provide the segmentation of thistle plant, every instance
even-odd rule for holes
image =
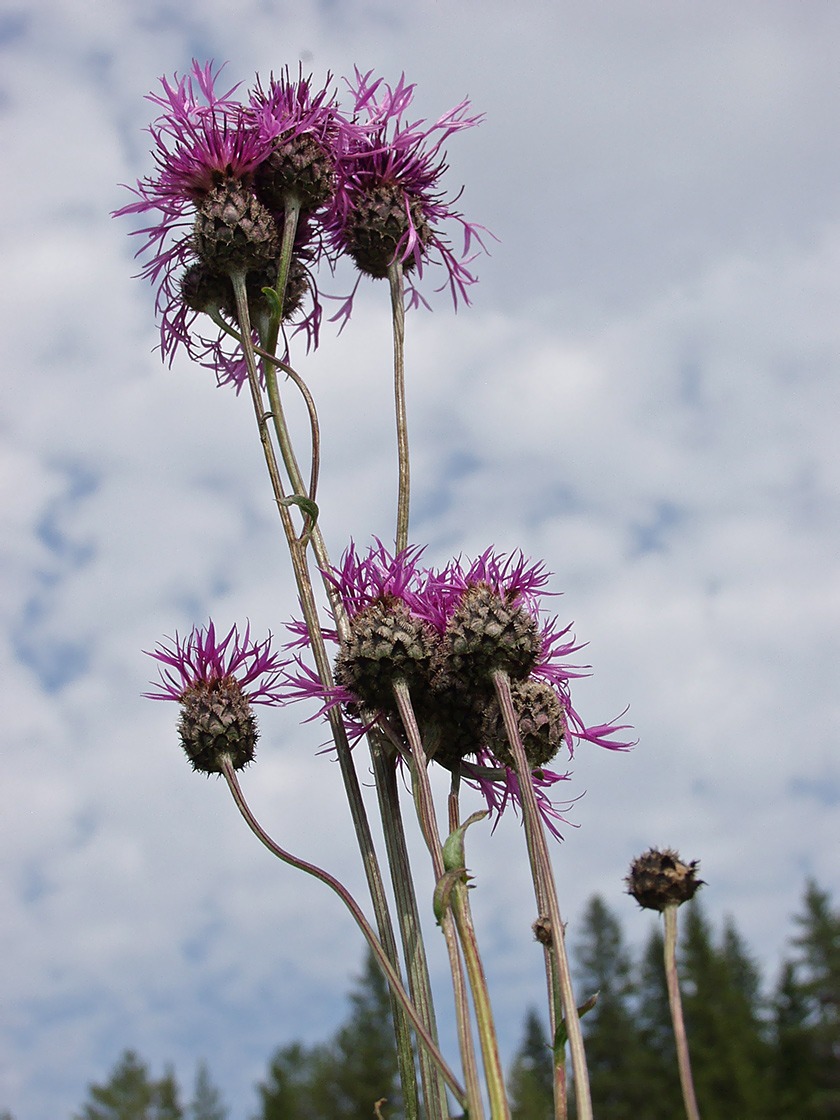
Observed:
[[[473,560],[454,559],[440,568],[425,565],[423,545],[410,544],[410,465],[405,383],[406,312],[429,304],[422,288],[436,271],[456,308],[469,303],[473,259],[486,249],[487,230],[463,217],[444,188],[446,140],[481,121],[465,100],[432,123],[409,116],[416,90],[401,77],[393,87],[370,73],[319,86],[302,72],[224,89],[220,69],[194,62],[188,75],[167,80],[149,97],[158,115],[150,127],[156,171],[133,187],[134,198],[117,214],[140,217],[142,273],[155,287],[161,356],[170,364],[178,350],[213,372],[219,386],[248,392],[301,606],[301,617],[287,622],[285,649],[274,653],[271,637],[253,642],[249,626],[218,637],[213,621],[155,647],[160,679],[148,696],[180,704],[179,738],[194,769],[223,776],[248,827],[283,862],[326,883],[348,908],[389,980],[406,1116],[445,1120],[454,1107],[475,1120],[510,1116],[491,1001],[470,905],[466,847],[467,830],[510,811],[521,816],[536,900],[533,925],[544,954],[555,1061],[555,1116],[566,1116],[565,1053],[568,1038],[580,1120],[592,1116],[585,1057],[548,844],[560,839],[566,804],[555,796],[571,778],[563,763],[580,743],[625,750],[624,724],[587,724],[572,704],[571,682],[587,670],[571,660],[581,647],[545,606],[549,573],[543,563],[489,549]],[[387,279],[393,331],[397,498],[393,549],[379,541],[364,549],[348,541],[337,565],[328,555],[318,501],[320,434],[315,396],[292,360],[292,347],[317,348],[324,323],[323,276],[330,285],[339,261],[349,261],[358,276],[331,319],[345,328],[361,282]],[[259,734],[255,706],[289,706],[307,699],[318,703],[339,767],[367,881],[373,923],[339,880],[281,847],[253,815],[237,776],[255,757]],[[423,937],[432,917],[444,934],[451,970],[461,1072],[441,1054]],[[406,806],[415,815],[437,885],[431,910],[417,901],[404,819]],[[390,905],[357,773],[360,750],[368,750],[394,900]],[[309,419],[305,471],[286,419],[287,392],[300,393]],[[486,808],[462,820],[461,793],[465,786],[481,795]],[[437,804],[430,775],[436,769],[449,782],[445,804]]]

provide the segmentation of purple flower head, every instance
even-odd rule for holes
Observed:
[[[237,86],[218,94],[215,89],[222,67],[214,70],[211,62],[201,66],[194,59],[190,74],[172,81],[161,77],[162,92],[148,97],[162,112],[149,128],[157,173],[136,182],[135,200],[115,212],[115,216],[152,213],[156,221],[132,232],[145,239],[137,255],[147,258],[141,273],[156,289],[156,312],[159,318],[161,355],[170,365],[179,348],[183,348],[192,360],[215,371],[219,384],[232,383],[239,389],[245,380],[245,365],[235,341],[220,324],[218,333],[202,334],[195,324],[202,312],[238,330],[232,287],[225,270],[199,260],[196,219],[220,192],[240,192],[252,229],[258,209],[264,216],[261,221],[274,228],[273,216],[262,208],[254,193],[255,175],[272,153],[275,139],[259,126],[252,110],[233,99]],[[316,289],[309,275],[309,263],[320,255],[320,244],[311,227],[303,222],[295,249],[296,291],[293,305],[287,289],[287,318],[296,311],[307,287],[312,292],[312,308],[294,328],[306,332],[310,344],[316,344],[321,312]],[[263,287],[273,286],[275,275],[257,270],[249,272],[255,310]],[[225,207],[228,198],[222,197],[218,206]]]
[[[387,599],[399,599],[418,617],[425,618],[426,608],[423,594],[424,570],[419,567],[419,560],[424,550],[415,546],[396,554],[391,554],[379,540],[369,548],[366,556],[360,557],[352,543],[346,551],[339,566],[323,574],[337,591],[350,618],[378,600]]]
[[[287,661],[271,651],[271,634],[262,642],[251,641],[249,624],[241,636],[235,624],[223,639],[217,638],[214,625],[211,620],[206,628],[194,628],[184,640],[178,636],[158,645],[155,650],[146,653],[161,663],[158,691],[145,693],[145,698],[181,701],[185,693],[199,684],[211,684],[227,679],[236,680],[246,700],[256,704],[278,705],[284,702],[278,688]]]
[[[407,287],[409,307],[425,302],[409,276],[414,271],[420,279],[426,263],[442,264],[448,276],[439,290],[449,287],[456,309],[460,299],[469,304],[467,289],[477,280],[467,266],[484,246],[481,238],[482,226],[468,222],[446,197],[438,185],[448,166],[441,148],[450,135],[481,123],[482,115],[468,115],[469,103],[467,99],[432,123],[404,119],[414,95],[414,85],[406,85],[404,75],[393,88],[356,70],[354,82],[346,81],[355,102],[354,132],[343,134],[344,143],[339,162],[339,185],[324,221],[336,253],[350,255],[362,273],[384,278],[392,261],[400,260],[408,277]],[[439,227],[447,221],[460,225],[463,236],[463,251],[457,254]],[[334,318],[347,319],[352,307],[352,294]],[[474,240],[480,249],[471,252]]]

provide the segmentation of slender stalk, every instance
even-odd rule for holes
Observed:
[[[404,346],[405,330],[404,285],[402,261],[396,259],[388,267],[392,309],[394,357],[394,381],[399,476],[396,539],[396,552],[404,550],[408,544],[410,501],[410,477],[409,448],[405,391]]]
[[[372,764],[396,905],[397,920],[400,930],[411,999],[433,1039],[438,1041],[435,1013],[426,955],[399,801],[394,757],[387,749],[380,736],[373,732],[369,736]],[[427,1051],[421,1049],[418,1055],[427,1120],[443,1120],[449,1113],[444,1081]]]
[[[294,194],[288,193],[285,195],[284,220],[280,254],[278,265],[278,274],[275,288],[278,299],[278,311],[273,315],[269,326],[265,349],[274,354],[276,350],[283,313],[286,289],[289,275],[293,249],[301,207],[300,201]]]
[[[310,875],[329,886],[341,899],[350,912],[366,939],[389,983],[391,989],[411,1021],[420,1043],[427,1049],[440,1069],[450,1089],[463,1108],[467,1104],[465,1091],[448,1065],[427,1030],[406,992],[392,963],[358,904],[346,888],[333,876],[324,870],[293,855],[282,848],[268,835],[253,815],[242,791],[229,757],[222,756],[222,771],[238,809],[253,833],[276,857],[293,867]]]
[[[701,1120],[695,1096],[676,962],[677,928],[677,912],[679,904],[675,902],[666,905],[664,909],[665,926],[664,957],[668,995],[677,1052],[680,1080],[685,1110],[688,1120]]]
[[[531,780],[531,772],[524,751],[510,691],[510,683],[506,672],[497,669],[492,676],[516,766],[526,840],[539,914],[548,917],[550,925],[550,947],[555,957],[574,1074],[578,1120],[593,1120],[591,1094],[579,1018],[572,986],[564,933],[546,839]]]
[[[269,475],[290,551],[292,566],[319,676],[326,689],[333,685],[330,660],[326,648],[305,555],[306,545],[298,540],[288,507],[282,504],[284,490],[266,421],[266,415],[251,338],[251,331],[244,274],[231,274],[235,295],[251,394]],[[363,864],[381,941],[394,969],[399,967],[399,958],[384,885],[345,728],[339,711],[333,707],[327,714]],[[395,1035],[400,1073],[408,1113],[418,1113],[416,1080],[410,1034],[403,1010],[396,1000],[392,1000]]]
[[[503,1073],[487,986],[469,906],[465,883],[455,883],[452,893],[452,911],[460,940],[474,1003],[492,1120],[509,1120],[510,1113],[505,1090]],[[412,775],[419,820],[431,857],[436,880],[440,881],[446,873],[427,770],[428,764],[405,681],[395,681],[394,690],[400,714],[412,752]],[[450,912],[446,908],[441,923],[446,931],[445,920]]]

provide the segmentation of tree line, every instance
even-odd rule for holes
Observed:
[[[829,893],[808,882],[789,951],[772,992],[764,991],[758,967],[731,918],[716,933],[696,900],[681,910],[680,974],[698,1105],[704,1120],[840,1120],[840,910],[833,909]],[[627,949],[620,920],[599,896],[592,897],[572,945],[580,998],[599,992],[596,1004],[583,1020],[595,1115],[608,1120],[673,1120],[683,1113],[668,1007],[661,929],[655,928],[638,955]],[[402,1114],[387,987],[374,961],[370,957],[350,999],[349,1017],[328,1042],[310,1046],[296,1041],[277,1049],[257,1090],[257,1107],[250,1120],[362,1120],[373,1116],[378,1101],[382,1120],[400,1120]],[[136,1053],[126,1050],[104,1083],[89,1085],[88,1097],[72,1120],[228,1120],[229,1112],[205,1065],[199,1067],[190,1101],[182,1104],[182,1092],[171,1068],[156,1079]],[[508,1074],[513,1120],[549,1120],[553,1117],[551,1060],[546,1027],[533,1009],[526,1015],[522,1040]]]

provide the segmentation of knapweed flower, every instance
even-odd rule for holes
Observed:
[[[468,116],[469,101],[465,100],[433,123],[404,119],[412,100],[415,86],[406,84],[403,76],[394,88],[355,70],[355,82],[346,82],[355,101],[355,132],[346,134],[337,167],[337,187],[324,221],[336,255],[349,254],[361,274],[383,279],[394,261],[400,261],[408,279],[406,287],[409,307],[425,301],[410,278],[413,271],[421,278],[426,263],[442,264],[447,275],[442,287],[449,287],[456,309],[460,299],[469,304],[467,289],[477,280],[467,266],[484,245],[481,238],[483,227],[467,221],[440,189],[440,181],[448,167],[441,147],[450,135],[480,123],[482,115]],[[447,222],[460,225],[463,236],[463,251],[458,255],[440,227]],[[353,299],[352,294],[334,318],[349,317]],[[480,247],[472,251],[473,241]]]
[[[391,734],[399,724],[393,690],[395,680],[407,682],[427,755],[445,769],[459,769],[463,779],[480,791],[495,814],[520,801],[519,787],[492,682],[492,671],[502,667],[512,678],[512,695],[537,800],[549,828],[556,833],[555,821],[561,816],[547,792],[567,776],[545,768],[564,746],[572,756],[574,742],[580,738],[617,750],[631,745],[616,738],[625,727],[614,724],[587,727],[572,706],[568,682],[586,671],[565,660],[580,647],[542,609],[542,597],[549,575],[543,564],[531,564],[520,554],[508,557],[489,550],[472,563],[453,562],[439,571],[420,566],[421,550],[412,549],[393,555],[379,542],[362,557],[351,546],[339,567],[327,573],[347,618],[349,635],[342,640],[336,663],[338,687],[327,693],[315,675],[305,669],[294,679],[295,697],[316,696],[326,708],[341,704],[354,721],[361,708],[388,718]],[[305,643],[305,630],[296,626],[296,644]]]
[[[683,863],[678,853],[670,848],[661,849],[652,848],[632,862],[629,874],[626,878],[627,892],[635,898],[641,907],[661,911],[670,906],[680,905],[693,897],[704,882],[695,876],[699,861],[692,861],[688,864]]]
[[[156,286],[162,357],[170,362],[182,346],[192,359],[215,371],[219,382],[241,386],[246,376],[243,359],[228,331],[239,329],[230,274],[236,272],[246,274],[252,325],[261,328],[270,313],[261,289],[275,285],[283,216],[259,199],[255,186],[258,171],[275,153],[276,139],[253,108],[235,101],[236,86],[223,93],[215,92],[220,70],[194,61],[189,76],[161,81],[163,92],[148,97],[162,112],[149,129],[158,174],[141,179],[133,190],[138,199],[115,212],[117,216],[154,213],[157,222],[134,232],[146,239],[137,254],[148,258],[141,274]],[[318,242],[310,225],[304,221],[296,237],[283,315],[286,320],[302,307],[306,290],[316,292],[309,280],[309,265],[318,257]],[[322,309],[313,294],[312,306],[295,329],[304,329],[315,342]],[[218,334],[205,335],[195,324],[203,312],[219,326]]]
[[[178,701],[182,708],[178,728],[184,749],[194,768],[206,773],[221,772],[223,757],[228,757],[234,769],[240,769],[252,760],[259,733],[251,704],[275,705],[284,702],[278,689],[285,666],[285,661],[271,650],[271,636],[259,643],[251,640],[249,626],[241,636],[235,625],[222,639],[217,638],[212,620],[206,628],[194,628],[185,640],[177,636],[147,653],[161,663],[158,689],[144,694],[147,698]]]

